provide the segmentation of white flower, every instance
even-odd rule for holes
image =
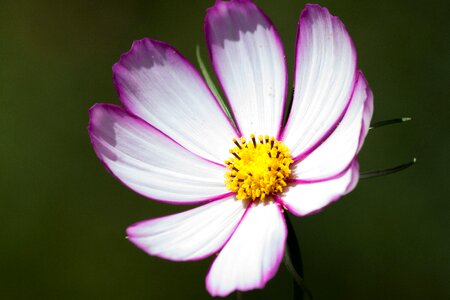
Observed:
[[[207,203],[202,206],[182,213],[138,223],[128,228],[129,239],[147,253],[176,261],[195,260],[219,253],[207,275],[206,286],[211,295],[225,296],[236,290],[244,291],[262,287],[274,276],[282,259],[287,232],[283,213],[285,209],[300,217],[317,212],[354,188],[358,180],[358,165],[356,157],[367,132],[373,109],[372,93],[357,66],[355,48],[342,22],[319,5],[307,5],[300,17],[297,41],[294,97],[287,125],[282,124],[287,92],[287,72],[284,52],[279,36],[269,19],[252,1],[235,0],[228,2],[219,1],[206,12],[205,33],[213,67],[230,104],[238,128],[234,129],[202,78],[191,64],[173,48],[163,42],[147,39],[134,42],[132,48],[113,66],[114,80],[123,108],[109,104],[96,104],[90,111],[89,133],[96,153],[105,166],[124,184],[145,197],[174,204]]]

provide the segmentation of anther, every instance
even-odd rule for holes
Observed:
[[[239,143],[236,138],[233,138],[234,145],[235,143],[236,145],[239,149],[242,149],[241,145]]]
[[[256,143],[255,136],[256,135],[252,134],[250,136],[254,145],[254,147],[256,147]]]
[[[246,199],[257,201],[262,201],[273,194],[281,192],[286,185],[286,178],[289,178],[290,174],[289,166],[292,162],[288,149],[280,142],[273,137],[266,135],[259,135],[251,134],[247,139],[244,137],[237,137],[232,140],[235,146],[229,151],[232,156],[224,162],[228,170],[226,177],[226,182],[227,188],[236,193],[236,197],[241,200]]]

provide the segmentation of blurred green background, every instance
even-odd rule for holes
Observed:
[[[106,172],[94,154],[87,134],[88,108],[96,102],[118,102],[111,82],[111,66],[130,46],[133,40],[148,36],[171,43],[195,63],[195,45],[201,45],[204,55],[203,20],[205,10],[213,1],[130,0],[124,1],[49,1],[1,0],[0,5],[0,223],[0,298],[6,299],[210,299],[203,282],[212,258],[197,262],[176,263],[145,255],[125,239],[125,228],[134,222],[187,209],[150,201],[127,189]],[[301,241],[307,283],[317,299],[450,299],[449,180],[449,87],[450,53],[448,1],[403,1],[344,0],[319,2],[341,18],[347,26],[357,46],[360,65],[375,93],[374,121],[403,116],[413,116],[413,122],[378,129],[370,134],[360,156],[361,170],[388,167],[418,157],[417,165],[406,171],[385,177],[361,181],[356,190],[319,214],[303,218],[291,218]],[[291,76],[297,20],[305,2],[290,0],[256,1],[274,21],[284,42]],[[290,276],[282,265],[277,275],[264,290],[245,293],[245,299],[290,299],[292,295]]]

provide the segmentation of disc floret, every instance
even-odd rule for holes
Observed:
[[[254,201],[259,200],[263,201],[268,195],[280,193],[287,184],[286,181],[291,174],[290,165],[294,162],[291,158],[289,149],[281,142],[272,137],[260,135],[257,140],[253,133],[247,141],[243,136],[239,139],[233,139],[233,143],[237,146],[229,150],[232,157],[225,162],[229,170],[225,176],[226,187],[235,193],[238,200],[250,199]]]

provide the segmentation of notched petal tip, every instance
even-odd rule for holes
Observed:
[[[329,11],[327,7],[316,4],[308,3],[301,12],[300,15],[299,24],[302,20],[305,21],[314,21],[313,19],[319,15],[327,16],[331,18],[332,18],[336,17],[332,15]]]
[[[120,100],[126,109],[169,136],[186,148],[198,155],[220,165],[227,156],[224,152],[223,147],[218,147],[226,144],[226,139],[234,135],[233,127],[201,76],[191,62],[173,47],[164,42],[147,38],[143,38],[134,42],[130,50],[122,55],[119,60],[113,67],[113,77],[114,85]]]
[[[219,296],[224,297],[235,291],[245,291],[264,288],[266,284],[276,273],[282,260],[287,234],[286,226],[283,215],[279,206],[273,203],[268,205],[252,205],[243,219],[236,231],[220,253],[212,265],[206,278],[206,288],[212,296]]]
[[[109,172],[113,174],[118,180],[131,189],[148,198],[165,202],[178,203],[191,203],[206,202],[223,198],[229,195],[229,191],[223,185],[223,167],[202,158],[187,150],[163,133],[136,116],[129,113],[124,109],[112,104],[96,104],[90,111],[90,119],[88,128],[94,150],[100,160]],[[189,170],[196,170],[195,175]]]
[[[264,12],[252,1],[240,1],[236,0],[227,2],[220,1],[207,10],[205,21],[205,35],[212,64],[235,117],[238,128],[243,135],[247,136],[251,133],[267,133],[277,137],[282,123],[287,86],[287,71],[284,52],[279,36],[273,24]],[[246,86],[242,86],[241,82],[246,82]]]
[[[88,111],[89,120],[88,125],[88,131],[90,135],[94,134],[94,132],[96,125],[100,125],[102,121],[102,118],[107,117],[105,116],[109,113],[115,113],[118,115],[122,115],[124,114],[123,110],[124,109],[119,106],[114,104],[108,103],[96,103],[90,107]]]
[[[242,217],[245,211],[241,201],[233,201],[234,195],[227,198],[212,202],[196,208],[180,213],[148,220],[136,223],[127,228],[127,233],[130,237],[130,241],[148,254],[175,261],[199,260],[211,255],[221,249],[235,229]]]
[[[159,54],[165,57],[165,55],[172,53],[178,53],[178,51],[173,47],[165,42],[153,39],[146,37],[138,40],[133,41],[132,45],[128,51],[120,55],[119,60],[114,64],[112,68],[113,72],[113,80],[120,74],[121,68],[128,68],[132,65],[143,67],[151,67],[152,64],[162,64],[163,61],[151,53]]]
[[[338,17],[331,15],[327,8],[314,4],[305,7],[300,16],[297,37],[295,72],[295,87],[291,110],[288,119],[281,136],[289,147],[295,160],[310,154],[316,148],[328,137],[345,114],[356,83],[357,61],[356,50],[352,40],[345,27]]]

